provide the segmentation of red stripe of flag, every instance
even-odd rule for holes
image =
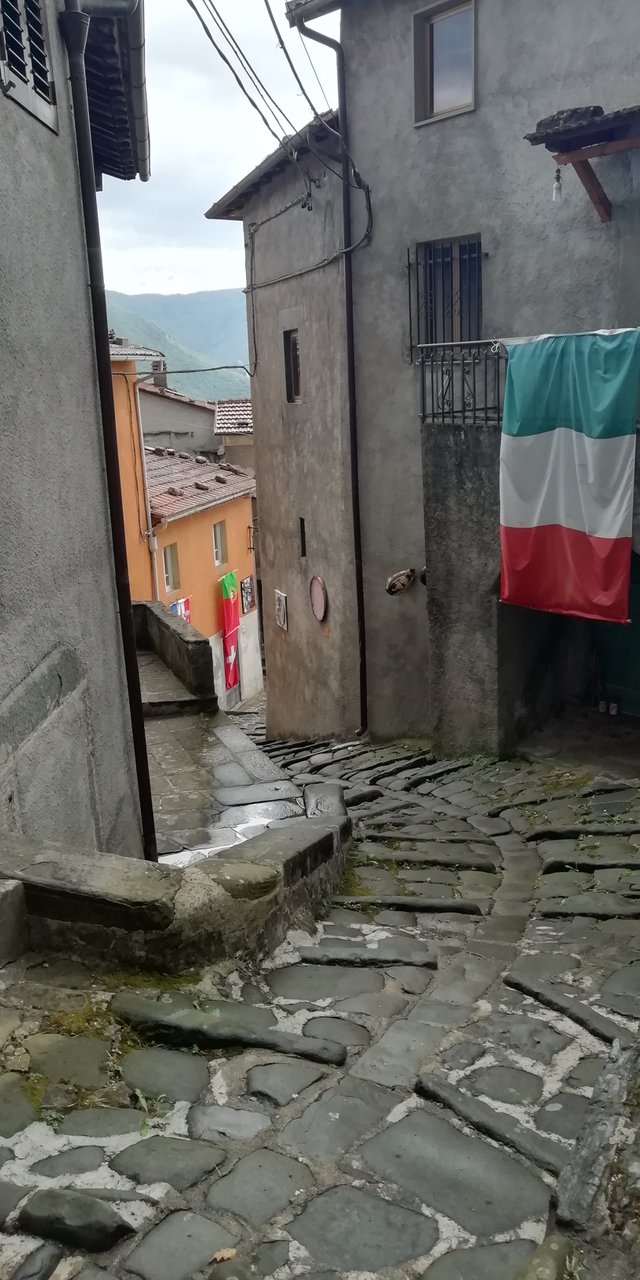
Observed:
[[[560,614],[621,623],[628,621],[628,586],[632,545],[632,537],[612,538],[597,537],[556,524],[525,528],[501,526],[502,567],[500,596],[501,602]]]

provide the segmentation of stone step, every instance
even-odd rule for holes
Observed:
[[[207,1009],[199,1009],[178,1000],[169,999],[162,1003],[131,993],[122,993],[113,1000],[111,1008],[114,1017],[126,1023],[148,1038],[179,1046],[191,1048],[194,1044],[204,1049],[238,1046],[269,1049],[329,1064],[341,1065],[346,1059],[346,1047],[333,1042],[282,1032],[264,1024],[263,1011],[241,1002],[227,1001],[211,1002]]]

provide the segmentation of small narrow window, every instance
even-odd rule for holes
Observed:
[[[214,562],[216,566],[224,565],[227,561],[226,521],[221,521],[213,525]]]
[[[42,0],[0,0],[0,88],[4,96],[14,99],[45,123],[55,128],[56,120],[54,87],[51,78]]]
[[[163,561],[165,588],[166,591],[172,591],[178,589],[180,585],[177,542],[164,547],[163,552]]]
[[[447,3],[436,6],[414,17],[415,101],[415,120],[421,122],[436,117],[471,109],[474,103],[473,1],[466,3]]]
[[[306,542],[306,524],[304,518],[300,517],[299,520],[300,546],[300,557],[305,558],[307,553]]]
[[[299,336],[297,328],[284,331],[284,351],[286,398],[289,403],[299,402],[300,398],[300,363]]]

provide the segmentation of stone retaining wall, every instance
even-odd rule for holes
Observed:
[[[23,884],[27,923],[24,946],[68,953],[70,943],[83,945],[104,961],[176,972],[204,961],[229,957],[241,962],[255,959],[279,943],[297,917],[310,918],[324,906],[339,885],[350,828],[348,818],[309,818],[268,831],[243,843],[234,858],[212,858],[182,870],[101,854],[89,858],[84,852],[4,833],[0,839],[0,882],[12,880]]]
[[[137,646],[141,648],[147,647],[154,651],[191,693],[198,696],[210,697],[215,695],[212,654],[209,642],[189,623],[158,602],[135,602],[133,606]]]

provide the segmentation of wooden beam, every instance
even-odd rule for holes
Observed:
[[[573,151],[560,152],[552,156],[554,160],[558,165],[570,164],[603,156],[640,148],[640,136],[612,140]]]
[[[597,176],[593,170],[589,161],[585,159],[578,161],[573,160],[573,168],[586,190],[600,217],[603,222],[610,222],[612,217],[612,206]]]

